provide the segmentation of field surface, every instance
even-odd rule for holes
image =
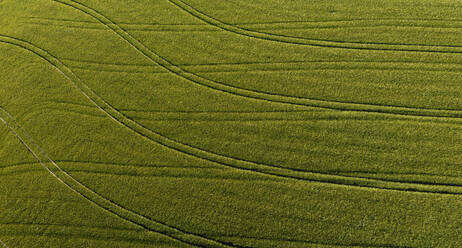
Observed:
[[[318,248],[353,247],[462,247],[462,1],[458,0],[214,0],[0,0],[0,248],[63,247],[193,247]]]

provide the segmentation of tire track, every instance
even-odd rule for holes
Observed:
[[[451,111],[453,110],[444,111],[406,107],[351,103],[347,102],[323,100],[322,99],[306,98],[246,89],[225,84],[202,77],[177,66],[160,56],[148,48],[106,17],[97,11],[73,0],[53,0],[56,2],[70,7],[86,14],[98,20],[102,24],[110,29],[122,39],[146,58],[159,65],[179,77],[196,84],[218,91],[225,93],[248,98],[270,102],[313,107],[346,111],[357,111],[420,116],[449,117],[462,118],[462,111]]]
[[[381,67],[383,68],[377,67],[348,68],[346,67],[319,67],[317,68],[268,68],[250,69],[246,68],[234,69],[210,70],[204,70],[202,69],[195,72],[196,73],[205,73],[209,74],[222,73],[235,73],[272,72],[278,73],[279,72],[313,72],[320,71],[324,72],[329,71],[387,71],[410,72],[451,72],[460,74],[462,71],[455,69],[446,69],[430,68],[426,69],[418,68],[403,68],[397,67],[393,68]],[[167,71],[158,71],[154,68],[151,70],[113,70],[109,69],[93,68],[78,66],[70,66],[75,69],[87,71],[104,72],[120,73],[141,74],[165,74],[170,73]],[[294,96],[288,95],[290,97],[296,97]]]
[[[454,53],[458,54],[462,53],[461,46],[453,46],[417,44],[416,45],[383,43],[363,42],[352,42],[332,40],[304,38],[286,35],[274,34],[252,30],[225,23],[202,12],[181,0],[167,0],[167,1],[193,16],[211,25],[236,34],[246,36],[252,38],[290,44],[297,45],[305,45],[318,47],[365,50],[387,51],[410,52],[441,53]],[[457,50],[445,50],[441,48],[453,48]]]
[[[445,61],[439,61],[435,62],[427,61],[398,60],[397,60],[290,60],[286,61],[256,61],[234,62],[227,62],[205,63],[188,63],[174,64],[177,66],[181,67],[224,66],[256,65],[274,65],[297,64],[311,64],[315,63],[338,64],[362,63],[367,64],[373,63],[380,64],[404,64],[431,65],[445,65],[458,66],[462,65],[462,63],[458,63]],[[64,58],[60,59],[67,62],[85,64],[105,66],[116,66],[127,67],[131,66],[136,67],[156,67],[159,65],[145,64],[137,64],[106,62],[102,62],[67,58],[63,59]]]
[[[442,26],[426,25],[418,25],[412,24],[408,25],[400,24],[378,24],[374,25],[370,24],[354,25],[335,25],[313,26],[285,26],[269,27],[265,26],[259,27],[243,27],[245,25],[239,24],[231,24],[234,26],[240,25],[241,27],[247,29],[254,28],[251,30],[257,32],[268,31],[286,31],[288,30],[299,31],[329,29],[349,29],[368,28],[373,29],[395,27],[409,28],[428,29],[436,29],[440,30],[442,29],[457,30],[462,28],[462,26],[450,26],[446,27]],[[136,24],[127,24],[119,23],[117,24],[123,26],[126,31],[145,32],[211,32],[209,33],[218,32],[224,31],[209,25],[194,25],[186,24],[182,25],[178,24],[170,25],[166,24],[162,25],[150,24],[152,25],[144,24],[139,24],[135,26],[143,26],[146,28],[136,27],[130,27]],[[67,24],[45,23],[41,22],[25,22],[25,24],[49,27],[57,27],[73,29],[90,30],[96,30],[107,31],[107,29],[103,27],[93,27],[85,25],[78,26],[77,24],[100,24],[97,22],[90,23],[86,22],[78,23],[80,22],[67,22],[72,24],[71,25]],[[386,43],[368,42],[367,44],[415,46],[442,47],[457,48],[461,48],[462,45],[440,45],[422,44]],[[160,28],[160,27],[169,26],[173,28]],[[300,39],[307,39],[304,37],[296,37]],[[283,35],[281,34],[270,34],[273,35]],[[351,42],[356,43],[362,44],[361,42]]]
[[[308,20],[278,20],[274,21],[270,20],[269,21],[249,22],[245,22],[231,23],[234,25],[250,25],[257,24],[255,25],[262,24],[294,24],[303,23],[301,24],[308,23],[331,23],[354,22],[366,22],[370,23],[372,21],[392,21],[407,22],[411,21],[422,22],[452,22],[450,23],[457,22],[462,22],[462,19],[453,19],[431,18],[346,18],[344,19],[340,19]],[[45,19],[52,19],[50,18],[42,18]]]
[[[67,169],[66,171],[70,173],[77,173],[101,175],[111,175],[141,178],[181,178],[194,179],[219,180],[226,181],[224,180],[233,181],[267,181],[267,179],[261,178],[253,178],[228,175],[227,177],[223,176],[215,176],[208,174],[187,174],[180,172],[170,171],[172,172],[162,172],[162,174],[154,172],[137,172],[117,171],[86,169]],[[312,173],[346,177],[356,179],[371,179],[380,181],[406,184],[425,185],[443,187],[462,187],[462,183],[446,183],[429,181],[419,180],[402,180],[390,178],[373,177],[369,176],[348,175],[347,173],[334,174],[324,172],[324,171],[305,170],[303,171]],[[34,172],[37,170],[33,168],[29,169],[22,169],[0,174],[0,176],[24,174],[25,173]],[[224,169],[218,168],[206,168],[210,170],[221,171]],[[197,169],[195,168],[187,168],[190,169]],[[457,176],[452,178],[458,178]]]
[[[194,68],[194,73],[223,73],[246,72],[270,72],[293,71],[309,72],[310,71],[353,71],[357,70],[364,71],[407,71],[430,72],[447,72],[462,73],[461,63],[416,62],[404,62],[394,61],[392,62],[384,61],[305,61],[301,62],[270,63],[272,62],[258,63],[238,63],[234,64],[230,63],[216,64],[199,64],[175,65],[189,71]],[[96,63],[88,63],[76,61],[71,61],[72,65],[69,66],[76,69],[101,72],[135,73],[158,74],[170,73],[157,65],[152,65],[110,64],[104,63],[100,64]]]
[[[315,20],[305,20],[283,21],[271,21],[249,22],[240,22],[226,23],[230,25],[247,25],[245,26],[253,25],[278,25],[282,24],[291,25],[298,24],[321,25],[345,23],[351,23],[363,22],[364,24],[377,25],[407,25],[412,27],[415,25],[431,24],[429,27],[444,28],[462,28],[462,26],[455,26],[454,23],[462,23],[462,19],[443,19],[405,18],[352,18],[350,19]],[[81,24],[96,24],[99,22],[90,21],[59,18],[50,18],[35,16],[30,16],[28,17],[21,17],[21,19],[32,20],[30,23],[36,24],[40,24],[44,23],[37,21],[53,22],[57,22]],[[205,26],[209,24],[205,23],[164,23],[120,22],[119,25],[134,26]],[[441,22],[446,24],[446,26],[438,26],[434,25],[434,22]],[[348,27],[347,24],[343,24],[344,25],[338,27]],[[422,24],[415,24],[418,22]]]
[[[352,71],[388,71],[407,72],[411,71],[422,72],[447,72],[460,74],[462,71],[462,63],[411,61],[330,61],[315,60],[311,61],[298,61],[276,62],[255,62],[233,63],[197,64],[177,64],[176,66],[180,67],[187,71],[194,71],[194,73],[205,73],[209,74],[216,73],[236,73],[259,72],[263,73],[282,72],[290,71],[299,72]],[[115,64],[73,60],[65,59],[70,62],[69,66],[74,69],[89,71],[122,73],[145,74],[164,74],[170,72],[156,65]],[[358,104],[368,104],[362,102]],[[289,95],[291,98],[296,96]]]
[[[389,172],[377,172],[364,171],[332,170],[323,171],[321,170],[302,170],[305,172],[315,173],[319,174],[336,175],[353,178],[373,179],[388,182],[395,182],[413,184],[431,185],[440,186],[445,186],[462,187],[462,183],[446,183],[421,180],[415,180],[411,181],[407,180],[402,180],[390,178],[372,177],[375,175],[413,176],[436,177],[441,177],[457,179],[461,179],[461,176],[429,173],[411,173]],[[126,172],[131,168],[154,169],[152,170],[161,169],[195,169],[222,170],[225,168],[221,167],[199,166],[178,166],[156,165],[132,164],[125,164],[108,162],[90,161],[57,160],[56,160],[54,161],[57,163],[82,164],[92,165],[111,166],[115,165],[119,169],[123,168]],[[69,169],[70,172],[82,172],[87,173],[122,175],[138,177],[158,177],[159,175],[154,172],[148,173],[150,172],[125,173],[121,171],[114,172],[105,170],[104,171],[98,170],[74,169]],[[0,171],[4,169],[18,168],[19,167],[28,166],[37,164],[37,162],[23,162],[0,167]],[[24,169],[19,171],[19,173],[26,173],[34,170]],[[167,177],[178,177],[179,175],[174,176],[170,175],[160,175]],[[352,174],[367,174],[367,176],[359,175],[354,175]],[[0,173],[0,175],[11,174],[13,173],[6,173],[4,174]],[[219,177],[205,177],[212,179]],[[190,178],[195,178],[192,174]]]
[[[176,66],[183,67],[239,67],[244,65],[259,66],[263,66],[267,65],[276,66],[297,65],[301,64],[303,65],[324,64],[328,65],[335,64],[341,65],[360,64],[364,64],[368,65],[373,64],[383,65],[387,64],[410,65],[417,65],[438,66],[443,65],[457,67],[462,65],[461,63],[442,61],[433,62],[429,61],[395,60],[294,60],[290,61],[258,61],[236,62],[199,63],[188,63],[176,64]],[[146,64],[131,64],[102,62],[85,60],[67,59],[61,59],[62,61],[66,61],[75,64],[81,64],[101,66],[122,67],[134,67],[149,68],[153,67],[157,69],[158,65]]]
[[[237,247],[230,244],[226,244],[222,242],[213,240],[199,235],[190,233],[149,218],[126,208],[102,196],[81,183],[61,168],[30,138],[26,142],[25,136],[29,137],[22,128],[7,111],[0,107],[0,119],[20,141],[46,170],[56,178],[60,182],[72,191],[104,210],[118,217],[123,220],[149,231],[154,232],[172,239],[192,246],[212,248],[219,247]],[[32,144],[36,147],[38,151],[31,148]],[[43,162],[49,160],[49,164]],[[24,135],[19,135],[20,131]],[[6,121],[7,119],[12,121]]]

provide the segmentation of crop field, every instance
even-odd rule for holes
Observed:
[[[462,247],[462,0],[128,0],[0,0],[0,248],[65,247],[123,248],[180,247],[232,248],[377,247]]]

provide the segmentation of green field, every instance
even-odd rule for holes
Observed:
[[[462,247],[462,0],[456,0],[132,0],[0,0],[0,248],[30,247],[130,247],[253,247],[257,248],[348,247]]]

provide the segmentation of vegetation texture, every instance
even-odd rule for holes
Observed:
[[[462,0],[234,0],[222,1],[200,0],[0,0],[0,247],[208,247],[268,247],[462,247]]]

